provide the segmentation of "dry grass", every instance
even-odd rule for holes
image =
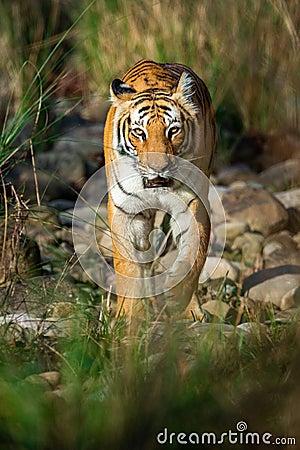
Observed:
[[[125,1],[96,1],[79,26],[77,38],[82,40],[78,48],[80,56],[91,79],[91,89],[107,93],[107,87],[112,78],[121,75],[139,59],[147,57],[159,61],[175,61],[190,65],[208,83],[216,108],[223,102],[231,103],[241,115],[245,128],[267,129],[285,125],[296,127],[299,120],[299,107],[297,103],[297,89],[299,85],[299,37],[296,33],[300,23],[300,10],[298,2],[281,0],[221,1],[217,4],[209,0],[141,1],[129,0]]]
[[[107,98],[109,84],[114,77],[120,76],[139,59],[147,57],[159,61],[174,61],[184,63],[195,69],[209,86],[216,107],[225,104],[240,114],[245,129],[254,128],[262,130],[286,126],[296,128],[299,124],[299,57],[299,41],[300,9],[298,1],[272,0],[229,0],[216,3],[209,0],[172,0],[131,0],[121,1],[117,0],[69,2],[26,0],[22,2],[12,2],[0,0],[0,24],[1,28],[0,47],[2,57],[0,63],[0,97],[3,117],[12,91],[15,102],[19,103],[39,68],[44,67],[41,76],[44,84],[48,85],[67,68],[75,78],[79,75],[82,84],[88,78],[89,92]],[[49,54],[86,7],[88,9],[76,25],[65,37],[49,59]]]

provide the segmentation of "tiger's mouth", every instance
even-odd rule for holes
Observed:
[[[154,178],[148,178],[144,177],[143,179],[143,183],[145,188],[150,188],[167,187],[171,187],[173,180],[169,178],[158,176]]]

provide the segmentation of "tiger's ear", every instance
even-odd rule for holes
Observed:
[[[183,72],[181,75],[179,80],[174,90],[173,98],[177,99],[177,101],[190,111],[189,112],[196,114],[199,112],[199,108],[195,103],[193,97],[195,92],[195,88],[194,81],[190,74],[187,72]]]
[[[130,100],[134,93],[136,93],[135,89],[131,88],[128,84],[119,79],[114,79],[116,80],[113,80],[110,87],[111,99],[113,103],[121,104],[119,103],[122,102]]]

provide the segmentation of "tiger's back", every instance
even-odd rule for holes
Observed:
[[[145,309],[136,306],[136,293],[132,296],[131,279],[144,276],[145,264],[141,264],[121,251],[120,246],[126,247],[127,242],[142,251],[147,251],[149,243],[149,236],[154,227],[155,211],[148,207],[143,211],[139,209],[141,204],[148,193],[163,205],[165,193],[176,193],[183,201],[190,212],[194,215],[201,238],[195,264],[189,260],[191,251],[196,243],[191,226],[187,234],[172,230],[174,241],[186,240],[186,249],[181,256],[175,270],[184,266],[191,267],[184,282],[186,297],[181,302],[181,310],[186,307],[196,288],[201,270],[205,261],[210,231],[210,223],[207,210],[201,201],[191,194],[187,195],[185,187],[175,186],[172,179],[176,177],[176,157],[189,160],[207,176],[212,172],[215,144],[215,124],[214,113],[209,92],[203,81],[189,68],[180,64],[159,64],[150,60],[142,60],[129,69],[122,79],[113,80],[111,88],[112,105],[107,116],[104,133],[104,150],[109,193],[108,200],[108,215],[113,240],[114,264],[117,276],[117,284],[122,285],[121,293],[118,297],[118,311],[132,315],[134,309]],[[133,182],[128,182],[122,178],[122,170],[112,164],[123,160],[128,164],[136,175]],[[179,284],[179,289],[169,288],[166,282],[166,290],[170,290],[173,303],[184,285]],[[179,214],[174,205],[174,215]],[[128,292],[124,292],[124,284]]]

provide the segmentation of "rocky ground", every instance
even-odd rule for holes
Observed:
[[[217,169],[212,179],[222,201],[226,217],[226,242],[224,252],[218,267],[206,282],[199,284],[198,300],[201,322],[195,327],[206,327],[207,323],[225,323],[229,333],[238,328],[247,332],[251,323],[268,324],[272,320],[285,322],[297,318],[300,301],[300,138],[293,132],[276,132],[265,135],[259,150],[246,139],[244,147],[240,143],[240,153],[235,152],[232,163]],[[78,191],[95,171],[103,165],[102,141],[103,135],[103,123],[97,123],[71,117],[60,131],[60,137],[47,149],[34,157],[38,173],[39,195],[43,204],[36,207],[36,191],[31,163],[26,160],[9,173],[9,180],[18,192],[25,192],[21,198],[16,194],[10,199],[14,207],[10,212],[9,221],[3,221],[0,237],[2,274],[0,296],[3,307],[0,324],[10,324],[15,328],[32,329],[46,335],[62,335],[67,332],[70,317],[79,317],[77,307],[84,297],[98,299],[93,302],[87,301],[85,308],[90,308],[93,314],[101,315],[101,301],[106,295],[91,281],[78,263],[74,254],[71,226],[72,214]],[[214,246],[224,238],[224,226],[220,223],[213,231]],[[106,249],[110,244],[108,235],[100,231],[99,240]],[[203,272],[214,266],[216,257],[212,250]],[[245,151],[249,146],[254,154],[245,163]],[[105,218],[105,205],[100,215]],[[98,181],[105,187],[105,179]]]

